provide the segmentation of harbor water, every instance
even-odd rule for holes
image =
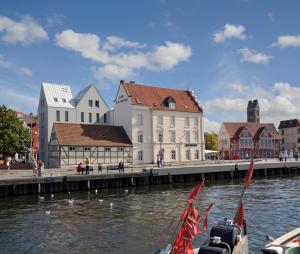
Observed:
[[[137,254],[150,253],[166,244],[174,232],[178,220],[184,209],[188,197],[196,183],[179,184],[130,188],[82,191],[78,192],[37,195],[32,195],[0,198],[0,253],[111,253],[132,253]],[[288,231],[300,226],[300,177],[292,178],[254,179],[249,190],[245,194],[244,205],[249,237],[250,253],[260,253],[260,249],[265,245],[264,239],[267,234],[277,237]],[[196,204],[201,212],[203,222],[205,210],[211,202],[215,203],[209,218],[209,228],[217,220],[221,220],[225,217],[233,218],[243,184],[243,182],[227,181],[214,183],[206,182],[200,200]],[[194,247],[199,246],[209,232],[205,232],[194,240]]]

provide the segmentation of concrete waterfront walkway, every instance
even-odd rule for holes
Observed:
[[[249,166],[250,161],[209,161],[208,161],[180,163],[176,163],[168,164],[162,167],[163,168],[159,168],[154,164],[149,164],[129,165],[125,166],[124,173],[119,173],[115,170],[111,170],[107,171],[105,168],[102,172],[98,172],[97,166],[94,166],[94,171],[89,174],[92,175],[119,174],[130,173],[134,173],[151,172],[157,175],[173,175],[186,174],[216,172],[221,172],[232,171],[237,164],[238,170],[247,170]],[[266,160],[255,160],[255,168],[259,169],[278,168],[283,168],[300,167],[300,161],[291,160],[293,161],[279,162],[278,159],[270,159]],[[32,170],[28,169],[27,170],[21,169],[23,170],[0,170],[0,181],[5,180],[21,179],[25,179],[34,178],[33,175]],[[83,176],[76,174],[75,166],[71,168],[51,168],[44,170],[44,177]]]

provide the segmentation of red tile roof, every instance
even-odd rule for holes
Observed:
[[[287,128],[300,127],[300,123],[298,119],[293,119],[289,120],[281,121],[280,122],[278,129]]]
[[[124,82],[120,84],[122,84],[127,94],[131,99],[132,104],[137,105],[141,105],[148,106],[156,110],[165,110],[185,112],[192,112],[196,113],[203,112],[203,110],[198,104],[189,91],[180,90],[150,86],[140,84],[132,83],[124,83]],[[176,104],[176,108],[172,109],[168,108],[165,104],[166,99],[171,97],[175,99]]]
[[[125,131],[121,126],[96,125],[90,124],[82,124],[60,123],[54,123],[54,127],[56,131],[56,136],[60,145],[73,145],[96,146],[133,146]]]
[[[244,122],[234,123],[232,122],[223,122],[224,126],[226,129],[230,137],[231,138],[235,137],[238,132],[240,133],[243,128],[247,128],[250,132],[253,138],[258,132],[262,133],[261,132],[264,127],[268,129],[273,136],[275,138],[279,138],[278,132],[277,131],[273,123],[264,123]]]

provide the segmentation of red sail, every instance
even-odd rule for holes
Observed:
[[[236,223],[241,227],[245,226],[244,225],[244,211],[243,202],[241,202],[240,205],[238,214],[236,219]]]
[[[206,214],[205,219],[203,225],[203,229],[204,231],[208,229],[208,216],[213,205],[213,204],[212,202],[206,210]]]
[[[203,182],[201,182],[195,187],[188,200],[189,203],[191,203],[198,198],[198,196],[204,184],[204,180],[201,181]]]
[[[250,166],[250,167],[247,173],[245,180],[245,189],[248,189],[250,186],[251,181],[254,169],[254,163],[252,159]]]

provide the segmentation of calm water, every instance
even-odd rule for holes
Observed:
[[[172,223],[172,219],[178,219],[184,208],[188,196],[196,183],[191,184],[178,184],[163,186],[151,186],[135,188],[129,188],[127,193],[124,189],[108,190],[99,190],[97,194],[93,191],[88,192],[60,193],[51,198],[50,194],[43,195],[44,201],[40,200],[38,196],[25,196],[0,199],[0,253],[121,253],[148,253],[164,245],[165,241],[169,238],[176,223]],[[255,180],[245,195],[245,208],[250,243],[251,253],[259,253],[260,248],[264,245],[264,235],[269,234],[276,237],[288,231],[300,226],[300,192],[299,188],[300,178],[291,178],[260,180]],[[210,202],[216,202],[210,216],[209,224],[212,225],[214,220],[226,217],[233,218],[242,183],[227,182],[221,184],[211,185],[207,182],[200,201],[197,204],[203,212]],[[206,235],[196,238],[194,246],[200,243]]]

